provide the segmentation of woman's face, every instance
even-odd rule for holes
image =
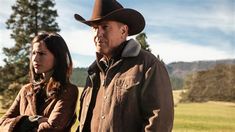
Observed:
[[[42,42],[37,42],[33,44],[32,55],[32,63],[35,73],[39,74],[42,73],[46,73],[53,69],[55,60],[54,56],[47,48],[44,42],[40,41]]]

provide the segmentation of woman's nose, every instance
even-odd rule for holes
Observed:
[[[39,55],[37,53],[33,55],[32,60],[32,61],[37,62],[39,61]]]

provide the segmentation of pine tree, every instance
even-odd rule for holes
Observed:
[[[8,88],[10,84],[14,83],[19,85],[24,84],[28,82],[29,59],[30,51],[30,43],[33,37],[39,33],[40,31],[59,32],[60,30],[56,21],[57,14],[57,10],[53,9],[55,5],[55,0],[16,0],[16,3],[12,7],[13,12],[10,16],[6,23],[8,29],[12,31],[11,38],[15,40],[15,45],[10,48],[3,48],[3,53],[8,57],[4,59],[5,65],[0,70],[0,76],[1,74],[0,82],[5,82],[0,84],[0,90],[3,89],[10,90],[6,88]],[[5,93],[11,93],[10,91]]]
[[[143,49],[147,51],[151,52],[151,49],[150,49],[148,44],[146,40],[147,38],[147,37],[146,33],[142,32],[144,33],[141,33],[136,36],[136,40],[140,43],[142,49]]]
[[[147,37],[146,33],[142,32],[143,33],[138,34],[135,39],[138,41],[141,46],[141,48],[149,52],[151,52],[151,50],[149,46],[149,45],[146,40],[147,38]],[[160,57],[159,55],[156,56],[163,64],[164,62]]]

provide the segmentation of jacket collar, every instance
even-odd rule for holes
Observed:
[[[131,57],[136,57],[139,53],[141,49],[141,47],[139,43],[133,39],[131,39],[127,41],[127,43],[122,52],[121,55],[122,58]],[[92,74],[99,69],[98,65],[97,64],[99,60],[99,58],[100,58],[102,57],[98,54],[96,54],[97,58],[96,61],[95,61],[89,66],[88,70],[88,74],[90,75]]]
[[[127,44],[122,52],[122,57],[136,57],[139,53],[141,49],[141,47],[139,43],[133,39],[130,39],[127,43]]]

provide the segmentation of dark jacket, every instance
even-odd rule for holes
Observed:
[[[41,132],[69,132],[74,121],[73,118],[76,118],[75,110],[76,108],[76,104],[78,96],[78,89],[75,85],[69,84],[66,89],[61,94],[58,98],[48,98],[42,107],[44,108],[41,116],[48,118],[46,122],[41,123],[36,131]],[[8,110],[2,117],[0,120],[0,131],[3,132],[11,132],[16,126],[23,117],[37,115],[36,108],[36,94],[33,89],[32,84],[28,84],[24,86],[23,86],[12,105]]]
[[[168,74],[164,65],[163,62],[159,61],[156,57],[149,52],[142,50],[139,44],[135,40],[130,40],[122,51],[121,59],[114,63],[108,70],[106,74],[102,74],[99,63],[93,63],[88,70],[89,78],[80,98],[81,104],[80,114],[79,118],[80,122],[79,131],[84,132],[90,131],[90,125],[92,114],[100,114],[100,121],[99,132],[140,132],[144,131],[149,132],[171,132],[173,125],[173,118],[174,114],[172,90]],[[92,113],[97,92],[100,87],[105,87],[104,98],[98,99],[95,101],[102,101],[101,113]]]

